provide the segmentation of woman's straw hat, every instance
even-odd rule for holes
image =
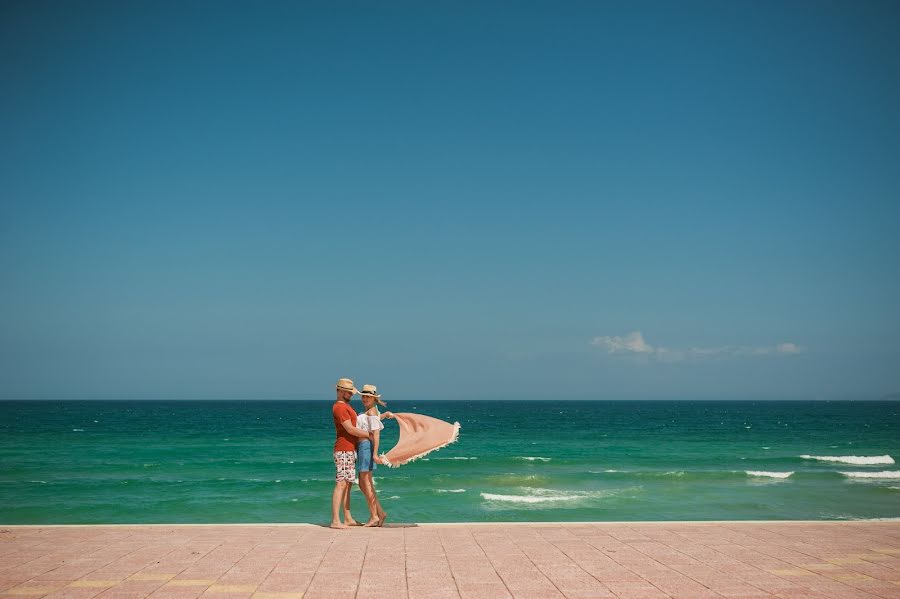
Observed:
[[[362,396],[370,396],[378,398],[381,396],[377,392],[377,388],[375,385],[365,384],[360,394]]]
[[[337,381],[336,388],[338,390],[345,391],[349,391],[355,394],[360,393],[355,387],[352,380],[348,378],[341,378]]]

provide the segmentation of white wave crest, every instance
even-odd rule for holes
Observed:
[[[749,470],[745,473],[751,476],[776,478],[783,479],[790,477],[794,473],[793,471],[787,472],[781,472],[759,471],[749,471]]]
[[[466,489],[437,489],[436,491],[439,493],[463,493],[467,491]]]
[[[900,479],[900,470],[896,470],[894,471],[864,472],[841,472],[839,473],[850,478],[862,478],[885,479]]]
[[[817,456],[806,454],[799,456],[804,459],[812,459],[820,461],[836,462],[859,465],[890,464],[895,464],[894,460],[890,455],[874,456]]]
[[[476,457],[465,457],[458,456],[454,457],[437,457],[432,459],[439,460],[475,460],[479,459]]]
[[[520,495],[511,495],[487,493],[480,493],[482,498],[491,502],[510,503],[533,504],[556,502],[569,502],[612,497],[627,489],[611,489],[592,491],[567,491],[551,489],[533,488],[521,488],[524,494]]]
[[[534,461],[549,462],[552,458],[537,456],[517,456],[516,459],[528,461]]]
[[[568,495],[546,496],[530,496],[508,495],[485,493],[480,493],[481,497],[489,501],[511,502],[518,503],[538,503],[562,501],[570,501],[579,499],[582,497]]]

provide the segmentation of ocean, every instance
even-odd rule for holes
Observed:
[[[900,517],[900,401],[698,401],[389,401],[390,411],[422,413],[462,425],[458,442],[400,468],[379,467],[375,474],[377,490],[391,522],[736,520],[781,519],[841,520]],[[0,402],[0,524],[328,522],[334,477],[332,401],[6,401]],[[353,512],[360,521],[369,516],[361,493],[354,488]],[[396,423],[387,420],[381,447],[388,449],[397,439]]]

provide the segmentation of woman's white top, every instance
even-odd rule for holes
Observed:
[[[358,415],[356,427],[368,432],[371,432],[384,429],[384,427],[378,414],[371,416],[364,413]]]

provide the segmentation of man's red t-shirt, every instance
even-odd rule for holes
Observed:
[[[336,439],[334,447],[334,451],[356,451],[357,437],[351,434],[345,430],[341,423],[349,419],[351,425],[356,426],[357,419],[357,415],[354,409],[350,406],[348,402],[340,401],[336,401],[333,405],[333,415],[336,433]]]

